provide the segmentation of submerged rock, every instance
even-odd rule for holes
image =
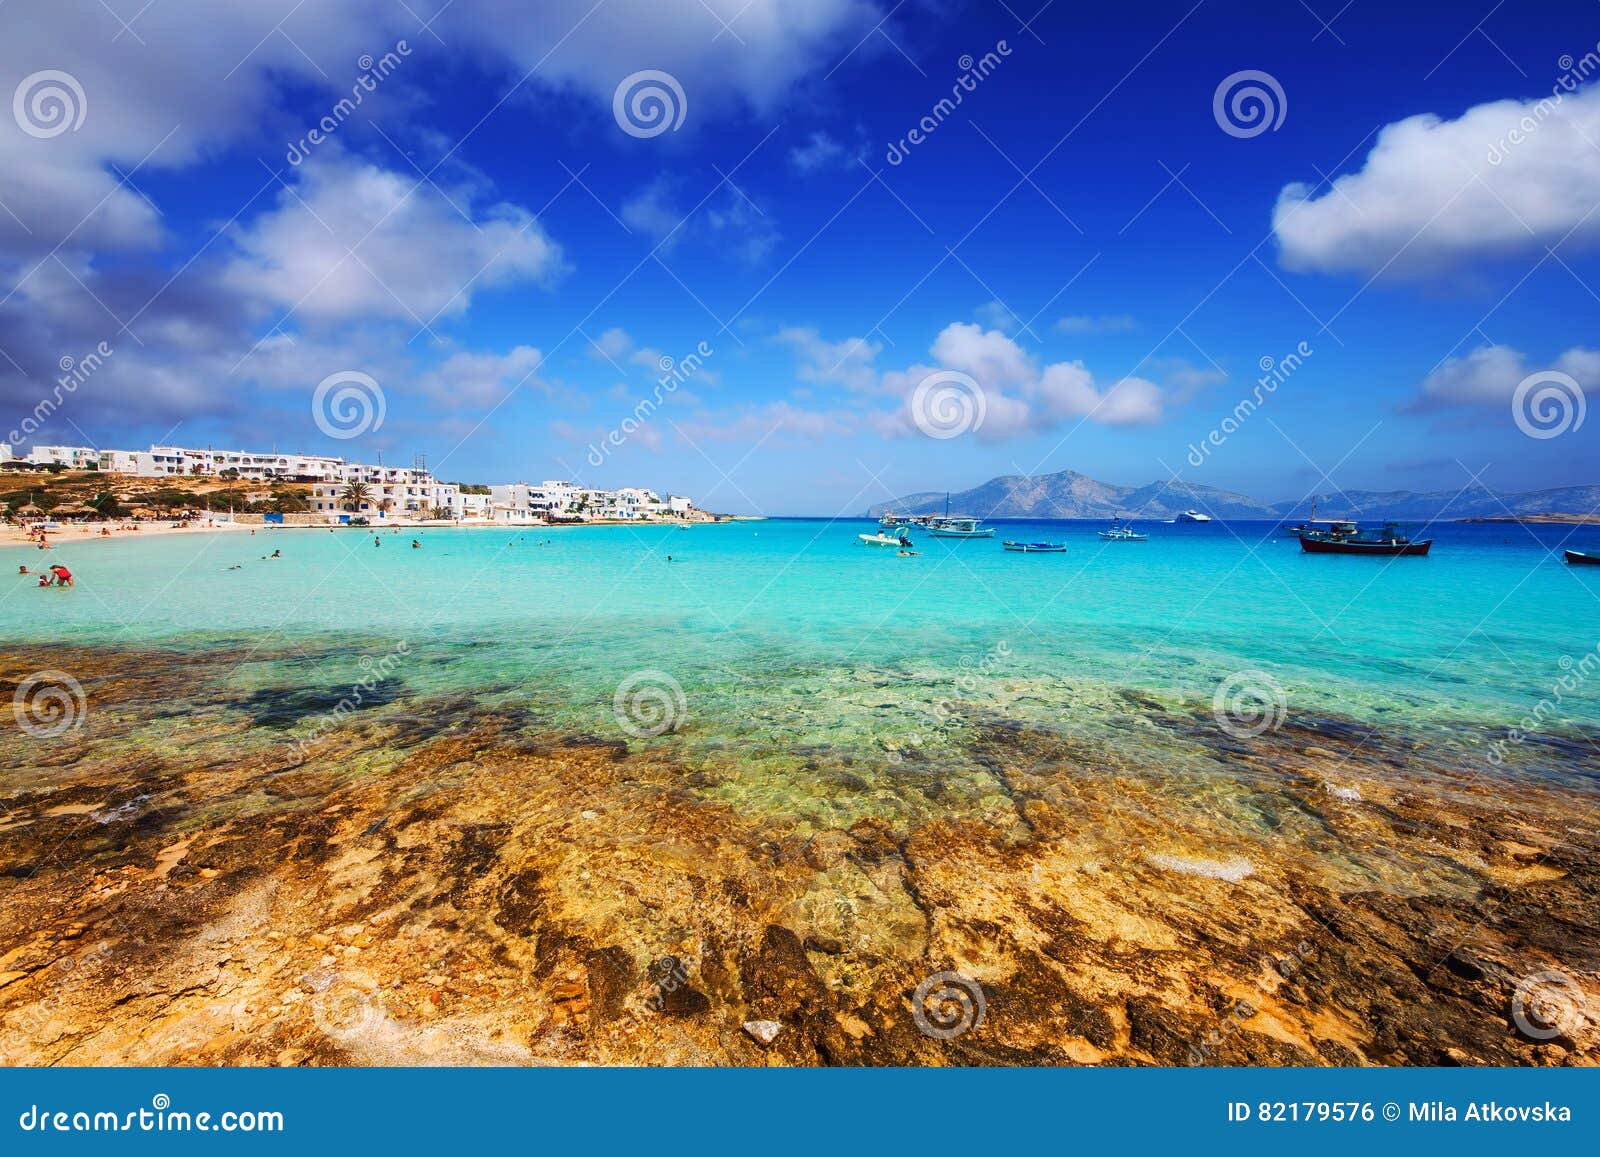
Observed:
[[[743,1024],[743,1030],[760,1045],[766,1046],[771,1044],[782,1030],[784,1026],[776,1021],[762,1020],[758,1021],[748,1021]]]

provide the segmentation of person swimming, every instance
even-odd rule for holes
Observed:
[[[31,573],[25,564],[19,567],[18,575],[27,575]]]
[[[269,557],[271,559],[276,559],[281,558],[281,550],[275,549]]]
[[[55,564],[49,569],[56,579],[56,585],[63,587],[70,587],[74,586],[73,576],[69,569],[60,564]]]
[[[420,541],[416,539],[412,539],[411,545],[413,549],[417,549],[421,547]]]
[[[42,588],[52,586],[52,576],[47,572],[39,574],[39,580],[37,585]]]

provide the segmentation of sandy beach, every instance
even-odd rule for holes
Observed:
[[[62,529],[49,532],[48,539],[53,547],[68,543],[101,542],[131,537],[141,539],[153,537],[247,531],[252,527],[224,521],[196,521],[183,525],[173,522],[146,522],[134,523],[110,521],[62,524]],[[37,546],[25,525],[0,525],[0,546]],[[110,534],[101,534],[106,529]]]

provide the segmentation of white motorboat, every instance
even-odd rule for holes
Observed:
[[[863,545],[874,546],[908,548],[912,546],[911,540],[903,532],[898,536],[881,533],[871,534],[860,533],[857,538]]]
[[[962,517],[943,517],[931,521],[927,528],[928,533],[934,537],[964,539],[987,538],[994,538],[996,531],[992,528],[981,527],[979,519]]]

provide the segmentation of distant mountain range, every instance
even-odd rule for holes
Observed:
[[[1070,470],[1038,476],[1012,475],[998,477],[972,489],[948,494],[949,512],[986,518],[1109,519],[1119,514],[1137,518],[1168,519],[1191,508],[1221,519],[1284,519],[1308,517],[1315,500],[1317,518],[1427,520],[1550,513],[1579,515],[1600,508],[1600,485],[1575,486],[1504,495],[1483,487],[1425,492],[1350,490],[1272,504],[1212,486],[1175,481],[1156,482],[1140,487],[1113,485]],[[921,492],[871,507],[867,513],[876,518],[886,513],[937,514],[946,510],[946,492]]]

